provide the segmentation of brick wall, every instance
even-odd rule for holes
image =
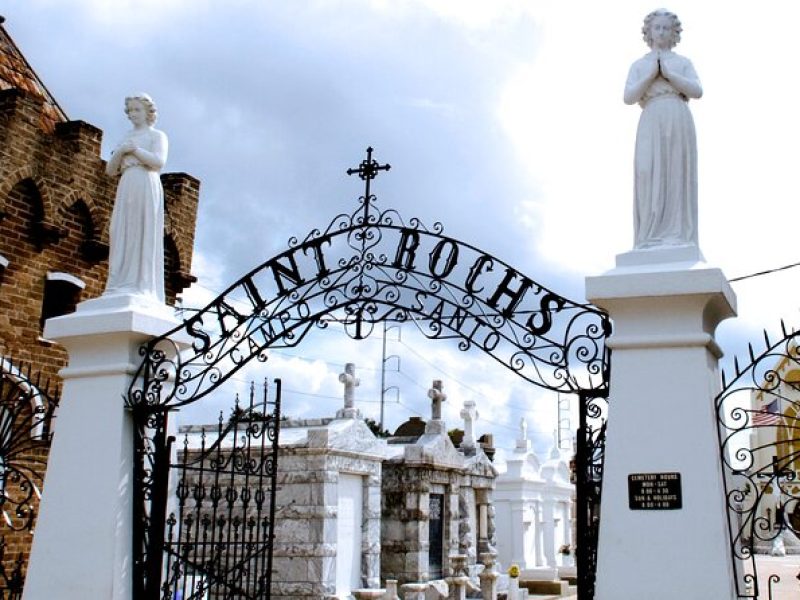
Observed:
[[[66,352],[57,344],[42,338],[41,321],[46,278],[49,272],[62,272],[78,278],[86,284],[75,301],[96,297],[102,293],[107,275],[108,227],[116,189],[116,179],[105,175],[105,162],[100,157],[102,130],[82,121],[57,122],[53,128],[42,128],[44,104],[42,98],[13,88],[0,91],[0,255],[9,263],[4,268],[0,260],[0,357],[9,357],[15,364],[29,363],[34,371],[57,383],[59,370],[66,365]],[[174,303],[176,295],[193,280],[190,272],[200,181],[184,173],[162,174],[165,193],[165,286],[168,302]],[[19,554],[27,561],[32,540],[29,530],[15,532],[4,523],[0,513],[0,537],[6,541],[6,552],[0,559],[0,568],[10,573]],[[32,441],[28,450],[14,456],[19,466],[32,461],[38,470],[46,461],[48,444]],[[25,428],[24,418],[17,426]]]
[[[100,157],[101,131],[88,123],[76,121],[58,123],[52,135],[39,129],[42,100],[16,89],[0,91],[0,254],[10,262],[0,275],[0,353],[32,364],[55,379],[67,356],[58,346],[41,338],[40,321],[45,280],[48,272],[63,272],[80,278],[86,285],[78,300],[96,297],[102,293],[107,273],[108,229],[117,181],[105,174],[105,162]],[[165,279],[168,302],[173,303],[176,295],[193,280],[190,271],[200,181],[184,173],[169,173],[162,176],[165,192]]]

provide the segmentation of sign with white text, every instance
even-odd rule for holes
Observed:
[[[673,510],[682,508],[681,474],[673,471],[672,473],[648,473],[632,474],[628,475],[629,509],[634,510]]]

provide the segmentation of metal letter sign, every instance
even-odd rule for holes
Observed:
[[[377,164],[368,148],[368,159],[349,173],[358,173],[367,185],[357,211],[339,215],[323,230],[315,229],[303,239],[290,238],[288,249],[247,273],[210,304],[169,333],[148,343],[143,352],[144,360],[129,398],[129,404],[168,408],[198,400],[252,359],[266,360],[269,348],[295,347],[313,326],[324,328],[337,321],[353,339],[365,339],[382,320],[412,322],[430,339],[458,338],[460,350],[477,347],[530,382],[554,391],[571,392],[607,389],[607,356],[604,341],[611,331],[607,315],[591,305],[575,303],[552,292],[500,260],[471,245],[443,235],[440,222],[428,228],[415,218],[407,222],[394,210],[379,210],[368,188],[373,177],[390,166]],[[170,337],[182,332],[192,339],[193,353],[179,357]]]

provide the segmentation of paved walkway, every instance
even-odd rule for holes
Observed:
[[[756,561],[759,578],[759,600],[800,600],[800,581],[796,577],[800,571],[800,555],[791,555],[783,557],[774,557],[766,555],[756,555]],[[577,598],[576,592],[572,589],[567,596],[535,595],[528,596],[533,600],[573,600]],[[772,574],[780,577],[780,581],[772,583],[770,596],[770,586],[769,579]]]
[[[783,557],[775,557],[764,555],[757,555],[756,560],[759,584],[760,600],[798,600],[800,596],[800,581],[796,578],[800,568],[800,555],[790,555]],[[772,597],[769,596],[769,575],[776,575],[780,576],[780,581],[772,584]]]

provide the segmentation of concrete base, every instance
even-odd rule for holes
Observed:
[[[693,265],[706,262],[698,246],[690,245],[685,246],[678,246],[658,247],[633,250],[616,256],[616,265],[618,269],[622,268],[639,267],[647,266],[651,269],[660,269],[664,266],[678,264],[685,268],[689,268]]]
[[[82,303],[74,314],[48,320],[44,335],[61,343],[69,352],[69,366],[61,371],[64,387],[55,425],[45,484],[23,596],[24,600],[131,600],[132,538],[132,498],[133,422],[124,404],[131,377],[142,360],[137,351],[143,342],[174,327],[177,323],[167,307],[138,305],[140,298],[115,298],[110,301],[102,298]]]
[[[520,577],[521,580],[534,580],[555,581],[559,579],[557,568],[551,567],[536,567],[532,568],[526,568],[522,570]]]
[[[530,594],[539,595],[553,595],[562,596],[566,595],[569,590],[569,585],[567,581],[548,581],[526,580],[520,580],[519,587],[527,589]]]
[[[586,281],[587,299],[608,311],[615,327],[608,344],[612,351],[611,392],[604,467],[597,576],[596,600],[639,600],[644,590],[649,600],[673,600],[677,598],[731,599],[735,597],[713,401],[719,387],[717,362],[721,354],[712,334],[722,320],[735,315],[735,296],[722,272],[699,264],[666,264],[622,267]],[[630,474],[679,472],[682,480],[682,509],[641,510],[629,508],[628,479]]]

